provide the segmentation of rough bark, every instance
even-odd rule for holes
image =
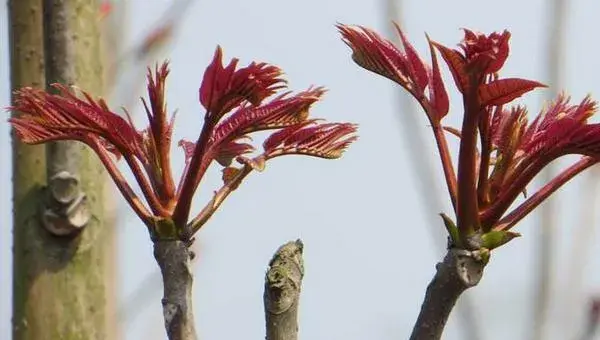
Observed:
[[[304,271],[302,255],[303,251],[303,245],[301,240],[286,243],[277,250],[269,264],[269,268],[266,274],[265,281],[264,302],[266,321],[266,340],[294,340],[298,339],[298,309],[301,286],[302,279],[304,275]]]
[[[154,256],[160,268],[163,279],[163,296],[162,303],[165,326],[169,340],[196,340],[197,338],[195,330],[192,303],[192,290],[193,278],[190,267],[191,253],[186,243],[181,241],[159,241],[154,242]]]
[[[27,237],[28,226],[37,225],[38,207],[40,199],[39,191],[46,183],[45,165],[46,161],[45,150],[44,146],[33,146],[22,144],[12,132],[13,166],[13,210],[14,232],[13,315],[13,339],[27,339],[30,325],[36,326],[43,317],[34,314],[32,303],[27,303],[29,287],[28,273],[34,269],[29,269],[27,251],[30,246]],[[13,0],[8,2],[9,27],[11,72],[11,84],[13,89],[24,86],[43,87],[45,83],[44,68],[42,4],[41,0]],[[33,334],[29,338],[33,339],[37,335]]]
[[[428,286],[426,292],[424,301],[410,338],[412,340],[433,340],[440,339],[449,316],[452,310],[462,293],[469,288],[477,285],[482,276],[486,261],[482,256],[481,251],[469,251],[457,249],[449,249],[442,262],[438,263],[436,267],[436,274]]]
[[[70,149],[81,156],[75,163],[69,156],[66,166],[48,160],[45,146],[25,146],[13,137],[14,270],[13,281],[13,340],[30,339],[114,339],[113,326],[107,321],[113,313],[107,312],[106,308],[114,292],[112,270],[113,266],[108,260],[113,241],[112,232],[103,222],[102,196],[104,175],[100,164],[87,148],[76,144]],[[41,0],[10,0],[9,5],[11,61],[11,85],[14,90],[23,86],[44,87],[46,82],[45,72],[55,81],[66,75],[79,86],[95,93],[102,92],[102,70],[100,60],[97,3],[91,0],[61,1],[45,2]],[[77,170],[77,178],[55,179],[56,188],[48,189],[47,167],[52,164],[48,169]],[[44,216],[48,225],[61,226],[60,221],[80,225],[78,232],[61,234],[42,227]],[[50,17],[55,22],[44,21],[52,6],[65,6],[62,18]],[[79,213],[71,216],[57,201],[59,197]],[[70,195],[80,190],[86,196],[77,201]],[[51,60],[52,70],[45,67],[45,60]],[[54,45],[58,39],[69,46]],[[45,34],[63,34],[45,38]],[[77,185],[77,190],[71,191],[73,183]],[[68,67],[65,74],[60,67]],[[44,53],[44,45],[50,49]],[[56,216],[44,213],[54,212]]]

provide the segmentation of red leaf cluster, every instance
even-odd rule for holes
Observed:
[[[181,179],[176,186],[171,172],[170,153],[174,116],[168,117],[165,99],[166,78],[169,72],[167,63],[148,71],[148,101],[143,100],[148,126],[138,132],[132,122],[111,111],[103,100],[96,100],[83,91],[83,100],[62,85],[54,85],[60,91],[57,95],[29,88],[16,91],[15,105],[11,109],[21,113],[10,120],[18,136],[26,143],[36,144],[56,140],[75,140],[83,142],[95,150],[124,196],[151,230],[159,219],[170,219],[176,224],[181,240],[188,240],[214,212],[227,195],[253,170],[262,170],[266,161],[280,155],[298,154],[326,158],[338,158],[355,139],[356,126],[348,123],[326,123],[308,117],[310,109],[326,91],[318,86],[298,93],[285,92],[267,99],[286,87],[280,68],[264,63],[252,63],[245,67],[238,68],[238,59],[233,59],[224,67],[222,61],[222,49],[218,47],[211,63],[206,69],[199,92],[200,101],[206,110],[202,131],[194,142],[183,140],[179,142],[185,154],[185,168]],[[190,223],[189,216],[192,198],[204,174],[214,160],[224,167],[224,186],[216,192],[213,199]],[[124,157],[142,190],[147,206],[135,194],[109,154]],[[263,151],[252,158],[244,156],[255,151],[250,134],[265,130],[274,131],[263,145]],[[242,167],[231,166],[235,159]]]
[[[206,69],[199,92],[200,101],[206,110],[208,115],[220,117],[245,101],[255,106],[260,104],[264,99],[272,95],[278,90],[285,87],[285,81],[280,77],[282,74],[281,70],[275,66],[269,65],[265,63],[252,63],[246,67],[237,69],[238,59],[232,59],[226,67],[223,66],[222,59],[222,49],[217,47],[212,62]]]
[[[546,86],[536,81],[517,78],[500,78],[499,73],[508,57],[510,33],[506,31],[487,35],[464,29],[464,38],[458,49],[453,49],[428,39],[432,61],[431,66],[424,63],[401,30],[397,28],[401,44],[399,48],[370,29],[359,26],[338,25],[343,40],[352,50],[352,58],[359,66],[393,80],[410,92],[421,105],[431,122],[441,158],[447,185],[455,210],[460,237],[464,244],[475,233],[509,229],[565,182],[588,167],[600,161],[600,124],[587,124],[587,120],[596,110],[596,103],[588,97],[575,106],[563,94],[529,124],[525,108],[520,106],[505,107],[517,98],[534,89]],[[527,185],[548,163],[565,154],[582,154],[584,158],[567,169],[511,212],[506,212]],[[461,130],[440,125],[448,110],[448,96],[437,63],[436,50],[439,52],[452,74],[456,88],[463,96],[463,121]],[[456,176],[444,133],[439,131],[449,131],[461,138]],[[424,95],[425,88],[429,88],[429,96]]]
[[[360,26],[350,26],[338,24],[337,26],[345,42],[353,51],[352,58],[360,66],[394,81],[402,86],[424,105],[430,107],[427,113],[432,122],[439,122],[447,113],[449,109],[448,95],[445,89],[435,55],[432,49],[432,66],[425,63],[397,25],[395,26],[400,38],[403,50],[399,49],[391,42],[370,29]],[[428,97],[425,96],[425,88],[429,88]]]

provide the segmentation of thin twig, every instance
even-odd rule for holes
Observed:
[[[302,279],[304,275],[304,269],[302,256],[303,250],[303,244],[300,239],[286,243],[277,250],[269,264],[269,268],[265,277],[264,303],[266,322],[266,340],[298,340],[298,309],[301,286]]]
[[[540,222],[538,226],[540,235],[538,245],[538,261],[535,265],[537,271],[534,278],[535,294],[534,299],[533,333],[531,339],[536,340],[544,340],[544,329],[549,305],[551,285],[553,281],[552,268],[554,261],[553,253],[554,237],[556,230],[555,216],[557,208],[555,199],[550,199],[545,202],[540,212]],[[549,16],[546,24],[551,28],[546,30],[548,32],[547,49],[546,55],[548,56],[547,70],[552,97],[556,93],[556,89],[563,85],[563,64],[566,41],[565,37],[566,31],[567,1],[563,0],[549,1]],[[554,166],[550,165],[542,173],[542,179],[545,183],[551,180],[556,170]]]
[[[140,82],[139,79],[144,79],[146,72],[146,67],[151,66],[156,63],[159,56],[176,36],[179,29],[184,20],[184,16],[190,12],[189,9],[194,1],[192,0],[183,0],[181,1],[173,1],[169,7],[164,11],[160,19],[153,24],[150,31],[140,39],[141,41],[132,48],[119,54],[118,58],[110,65],[109,72],[112,76],[112,81],[108,88],[113,90],[110,93],[111,102],[116,103],[121,106],[131,108],[135,105],[140,93],[144,87],[144,81]],[[117,11],[128,5],[128,1],[120,0],[121,3]],[[130,72],[124,72],[129,69],[134,69]]]

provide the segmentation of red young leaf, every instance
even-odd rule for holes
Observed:
[[[236,70],[238,60],[234,59],[224,68],[222,64],[222,51],[220,47],[217,47],[212,63],[206,69],[200,89],[200,101],[216,123],[222,116],[246,100],[253,105],[258,105],[266,98],[274,94],[277,90],[285,87],[285,81],[280,77],[282,73],[279,68],[263,63],[252,63],[246,67]]]
[[[503,145],[512,133],[512,131],[516,128],[515,124],[519,121],[519,129],[521,129],[523,134],[526,132],[524,128],[527,124],[527,110],[522,106],[517,106],[510,109],[496,110],[492,118],[492,124],[490,128],[490,133],[492,144],[495,147],[501,152],[506,149]]]
[[[142,99],[149,123],[151,131],[157,145],[164,145],[168,149],[170,146],[172,131],[172,125],[167,119],[167,111],[165,99],[165,84],[169,71],[167,61],[161,65],[161,68],[155,67],[154,75],[148,67],[147,78],[148,83],[147,87],[150,105],[149,107],[144,99]]]
[[[433,42],[429,42],[438,49],[449,68],[454,79],[456,85],[458,89],[461,93],[466,93],[469,86],[469,77],[467,73],[466,66],[466,62],[465,57],[455,50],[446,47],[438,43],[431,41]]]
[[[486,84],[481,84],[478,90],[479,94],[479,99],[482,106],[493,105],[502,105],[510,102],[528,92],[538,87],[547,87],[543,84],[535,81],[517,78],[506,78],[502,79],[496,80]]]
[[[216,155],[215,159],[220,165],[225,166],[229,166],[234,158],[247,153],[254,151],[254,147],[250,144],[246,143],[240,143],[233,141],[228,141],[230,142],[224,143],[220,146]]]
[[[217,46],[212,63],[206,68],[199,92],[200,97],[200,101],[206,110],[211,111],[216,111],[217,103],[222,95],[222,93],[227,91],[234,71],[239,60],[235,58],[231,60],[227,67],[223,68],[222,61],[222,49],[218,46]]]
[[[196,147],[196,143],[186,140],[183,139],[178,142],[178,146],[179,146],[183,149],[184,153],[185,163],[188,164],[193,156]]]
[[[519,150],[521,146],[527,125],[527,112],[524,106],[515,106],[509,110],[496,107],[492,121],[490,132],[492,145],[496,150],[496,155],[492,174],[489,179],[490,193],[493,199],[505,184],[508,174],[514,171],[523,157],[523,152]]]
[[[414,47],[410,43],[400,28],[396,23],[393,23],[400,38],[404,49],[407,61],[406,64],[411,78],[414,82],[416,86],[416,91],[422,94],[429,81],[428,77],[427,66],[420,57]]]
[[[494,109],[489,130],[489,137],[491,137],[492,146],[497,146],[500,137],[501,127],[502,122],[504,118],[505,114],[508,114],[506,110],[501,106],[496,106]]]
[[[406,55],[397,49],[391,41],[385,39],[375,32],[364,27],[358,26],[358,27],[339,24],[336,26],[342,35],[342,39],[352,50],[352,59],[360,66],[368,70],[383,76],[393,81],[410,90],[411,86],[411,80],[409,74]]]
[[[287,96],[287,93],[274,99],[270,102],[257,107],[243,107],[239,109],[217,126],[213,133],[211,144],[218,144],[223,141],[234,140],[251,133],[263,130],[282,128],[299,123],[307,119],[311,105],[318,101],[325,91],[324,88],[312,88],[292,96]]]
[[[55,129],[51,127],[43,126],[38,123],[36,119],[28,116],[23,115],[17,118],[10,118],[9,121],[12,125],[19,139],[25,143],[30,144],[39,144],[51,141],[64,140],[71,139],[81,141],[86,140],[90,135],[87,133],[75,133],[71,131],[65,131],[65,129]],[[115,150],[112,151],[115,155],[120,156],[119,152]]]
[[[492,189],[495,192],[504,182],[507,173],[516,167],[521,157],[516,153],[521,143],[527,124],[527,113],[524,107],[518,106],[503,112],[497,136],[498,139],[494,140],[494,135],[491,142],[496,146],[497,152],[496,160],[498,160],[495,164],[493,173],[490,180]]]
[[[84,92],[86,99],[85,101],[78,98],[65,86],[58,84],[52,85],[61,92],[55,96],[38,89],[24,88],[15,92],[15,106],[9,109],[20,111],[21,115],[9,120],[24,143],[37,144],[53,140],[77,140],[90,145],[92,140],[97,140],[109,151],[118,156],[125,154],[136,155],[142,162],[147,162],[147,158],[143,151],[142,142],[142,137],[129,122],[109,110],[103,101],[96,102]]]
[[[21,111],[21,115],[10,120],[18,134],[25,143],[39,143],[55,140],[76,140],[85,143],[95,151],[127,200],[137,213],[144,221],[148,221],[149,213],[124,179],[114,163],[110,158],[108,151],[118,156],[123,155],[142,191],[146,201],[156,216],[167,216],[168,209],[163,203],[169,201],[175,189],[170,184],[171,177],[167,170],[161,168],[155,163],[158,158],[154,152],[155,146],[145,132],[139,133],[130,122],[110,111],[102,100],[96,101],[83,91],[84,100],[80,99],[63,85],[54,85],[60,92],[55,96],[39,90],[24,88],[15,93],[15,106],[11,109]]]
[[[529,126],[524,136],[524,144],[522,148],[529,151],[529,147],[537,142],[547,129],[551,125],[560,117],[564,117],[569,110],[571,110],[569,103],[570,98],[565,95],[562,92],[558,97],[545,108],[541,113],[537,115],[533,122]]]
[[[540,153],[546,153],[550,150],[558,148],[581,126],[584,125],[587,118],[591,116],[595,110],[596,103],[587,97],[578,105],[569,105],[569,98],[561,94],[557,99],[548,106],[548,108],[539,114],[528,128],[523,138],[523,142],[521,148],[524,152],[530,155]]]
[[[519,138],[521,142],[513,156],[507,155],[503,158],[509,158],[495,167],[494,173],[499,172],[503,175],[492,175],[492,192],[496,193],[497,200],[492,207],[481,215],[486,222],[493,224],[502,216],[520,193],[524,191],[526,185],[548,164],[559,157],[569,154],[580,154],[590,156],[596,159],[600,159],[600,128],[597,124],[586,125],[586,121],[597,109],[596,103],[587,96],[579,105],[569,105],[567,96],[561,95],[543,111],[542,111]],[[558,188],[552,188],[552,182],[560,187],[559,181],[552,180],[543,188],[549,194]],[[512,136],[504,132],[501,143]],[[536,192],[529,200],[539,196]],[[520,214],[518,207],[515,214]],[[500,165],[503,172],[498,171]],[[520,129],[526,124],[522,123]],[[541,203],[536,201],[535,205]]]
[[[464,53],[469,69],[484,74],[489,74],[498,72],[504,64],[509,54],[509,41],[511,34],[505,29],[501,34],[496,32],[487,35],[477,32],[477,33],[467,29],[464,29],[465,36],[460,46]]]
[[[227,167],[222,169],[222,179],[225,185],[226,184],[228,183],[237,176],[241,171],[241,169],[233,167]]]
[[[432,66],[429,78],[429,99],[432,105],[436,110],[437,116],[437,120],[440,121],[446,116],[449,110],[449,100],[447,91],[446,91],[439,67],[436,54],[431,40],[426,36],[429,43],[432,62]]]
[[[580,127],[571,136],[571,137],[565,146],[565,152],[572,154],[580,154],[590,156],[600,160],[600,124],[589,124]]]
[[[339,158],[343,152],[358,137],[354,134],[356,131],[356,126],[348,123],[327,123],[319,124],[316,120],[312,120],[285,128],[275,133],[265,140],[263,144],[266,158],[271,158],[287,154],[301,154],[324,158]]]
[[[524,151],[529,154],[540,154],[542,155],[551,154],[555,157],[569,153],[580,153],[587,148],[593,148],[595,128],[587,128],[586,122],[589,117],[594,114],[597,108],[597,103],[589,97],[584,98],[580,104],[576,105],[568,105],[568,99],[561,95],[546,111],[541,122],[537,123],[535,131],[527,131],[526,137],[530,139],[525,140],[522,147]]]
[[[148,155],[149,161],[145,166],[150,178],[159,194],[165,201],[173,197],[175,188],[172,177],[170,159],[170,152],[175,114],[168,121],[165,93],[166,79],[169,73],[168,63],[164,62],[159,69],[157,65],[153,74],[148,67],[147,80],[148,97],[150,104],[149,106],[142,97],[142,100],[149,124],[148,128],[143,131],[143,143],[145,147],[145,153]]]
[[[304,127],[309,126],[314,124],[319,121],[316,119],[311,119],[282,129],[271,134],[263,143],[263,147],[266,152],[273,150],[285,141],[290,135]]]

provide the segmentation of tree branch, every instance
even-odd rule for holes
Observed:
[[[197,338],[195,330],[192,303],[192,287],[193,279],[190,267],[190,252],[187,244],[181,241],[163,241],[159,240],[154,243],[154,255],[156,260],[159,265],[163,279],[164,290],[162,302],[165,325],[166,330],[169,340],[196,340]]]
[[[427,288],[424,301],[410,338],[412,340],[420,340],[424,339],[431,340],[441,339],[444,328],[450,314],[459,297],[465,290],[478,284],[483,274],[483,270],[487,262],[489,255],[489,251],[483,250],[470,251],[452,248],[449,249],[442,262],[438,263],[436,267],[437,272]]]
[[[301,282],[304,275],[304,271],[302,255],[303,251],[303,244],[300,239],[286,243],[277,250],[269,264],[269,269],[266,274],[265,281],[264,302],[266,321],[266,340],[296,340],[298,337],[298,324],[297,319],[299,299],[301,288]]]

